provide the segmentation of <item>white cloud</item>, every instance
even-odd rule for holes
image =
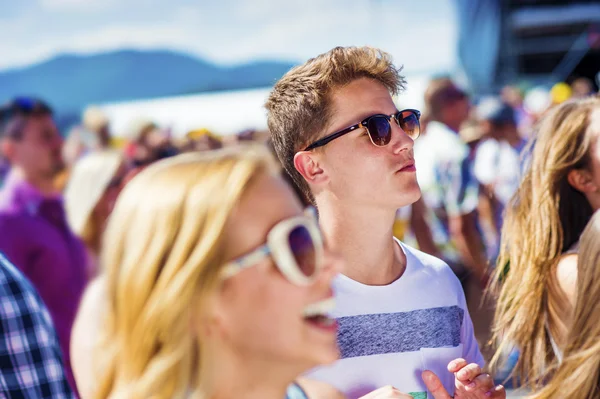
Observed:
[[[285,2],[269,0],[223,0],[218,3],[183,4],[177,0],[171,0],[173,4],[162,3],[162,9],[155,3],[156,13],[153,19],[144,13],[134,13],[121,7],[128,2],[115,6],[114,19],[93,21],[91,16],[83,21],[74,17],[54,24],[65,28],[60,31],[49,28],[42,34],[36,33],[44,20],[40,13],[36,19],[31,12],[18,20],[0,21],[0,37],[16,38],[0,42],[0,68],[29,63],[62,52],[90,53],[121,48],[168,48],[182,50],[223,63],[235,63],[257,58],[285,58],[293,60],[303,60],[339,45],[374,45],[391,52],[398,63],[404,63],[408,70],[447,66],[455,61],[455,23],[446,13],[441,15],[432,13],[426,15],[410,9],[397,13],[389,10],[389,2],[369,3],[363,0],[306,0],[302,2]],[[39,0],[55,7],[63,6],[75,9],[83,4],[111,3],[117,0]],[[131,0],[140,6],[142,0]]]
[[[96,11],[100,9],[107,9],[117,3],[116,0],[40,0],[40,5],[47,10],[54,11],[71,12],[75,10],[80,11]]]
[[[133,25],[109,25],[99,28],[64,34],[30,35],[30,40],[26,39],[31,28],[35,25],[35,21],[23,19],[5,24],[0,19],[0,36],[17,38],[21,40],[6,40],[0,42],[0,54],[6,55],[0,58],[0,69],[23,66],[34,62],[38,62],[60,53],[75,53],[82,54],[106,51],[122,48],[131,48],[150,49],[160,47],[167,47],[185,51],[190,40],[186,27],[176,23],[164,23],[160,25],[147,24]]]
[[[216,47],[204,50],[213,57],[231,62],[252,57],[278,57],[303,60],[329,50],[335,46],[360,45],[373,45],[392,53],[396,62],[405,64],[408,70],[445,68],[453,66],[456,57],[455,44],[457,35],[452,18],[432,18],[407,12],[400,15],[385,9],[371,8],[365,1],[325,2],[310,0],[302,3],[291,3],[287,10],[278,9],[270,11],[266,22],[226,44],[227,52],[220,51]]]
[[[107,28],[72,38],[70,42],[64,45],[64,50],[83,53],[104,51],[116,48],[122,48],[126,47],[147,49],[145,48],[166,47],[185,43],[186,39],[185,30],[175,26],[144,26],[140,27],[118,26],[107,27]]]

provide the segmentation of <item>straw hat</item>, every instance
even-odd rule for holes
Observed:
[[[82,118],[82,122],[84,127],[89,130],[96,133],[107,127],[109,123],[109,120],[105,113],[97,106],[89,106],[84,112]]]
[[[124,161],[123,155],[119,151],[111,150],[105,150],[89,153],[76,162],[71,171],[64,194],[65,208],[68,222],[74,233],[80,236],[82,235],[88,223],[90,216],[104,193],[108,185],[113,178]]]

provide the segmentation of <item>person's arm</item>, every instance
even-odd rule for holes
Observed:
[[[500,234],[500,227],[498,224],[495,216],[499,206],[498,200],[497,200],[493,191],[493,186],[487,185],[480,185],[480,191],[478,209],[478,213],[480,222],[490,227],[493,234],[498,238]]]
[[[487,275],[487,259],[485,253],[485,247],[480,233],[477,227],[477,215],[475,211],[469,213],[449,217],[449,223],[450,235],[458,250],[465,266],[474,273],[477,278],[484,281]]]
[[[479,185],[472,172],[469,158],[465,153],[464,157],[448,164],[445,169],[440,171],[443,177],[442,181],[444,193],[444,203],[448,217],[449,233],[461,257],[462,263],[479,278],[483,280],[487,274],[487,259],[485,253],[485,247],[482,236],[477,227],[477,208],[479,201]]]
[[[439,258],[441,257],[438,249],[435,243],[429,226],[425,217],[427,209],[424,200],[421,198],[412,205],[410,223],[420,250],[431,255]]]
[[[11,397],[29,397],[75,398],[66,377],[60,349],[50,316],[41,299],[31,284],[0,254],[0,360],[1,368],[0,391]]]

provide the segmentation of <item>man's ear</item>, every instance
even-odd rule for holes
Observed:
[[[305,180],[310,184],[318,184],[324,182],[327,178],[326,174],[321,166],[317,155],[310,151],[300,151],[294,155],[294,165],[296,169]]]
[[[574,188],[579,191],[583,193],[593,193],[598,191],[599,187],[594,182],[592,174],[588,171],[584,169],[574,169],[568,172],[567,179],[568,183]]]

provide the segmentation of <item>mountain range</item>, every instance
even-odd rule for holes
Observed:
[[[61,114],[75,114],[88,104],[92,104],[224,90],[244,89],[270,86],[295,64],[291,62],[269,61],[260,61],[233,66],[221,66],[186,54],[169,51],[152,51],[122,50],[92,55],[61,55],[46,61],[18,69],[0,71],[0,104],[17,95],[28,95],[40,97],[47,101]]]

